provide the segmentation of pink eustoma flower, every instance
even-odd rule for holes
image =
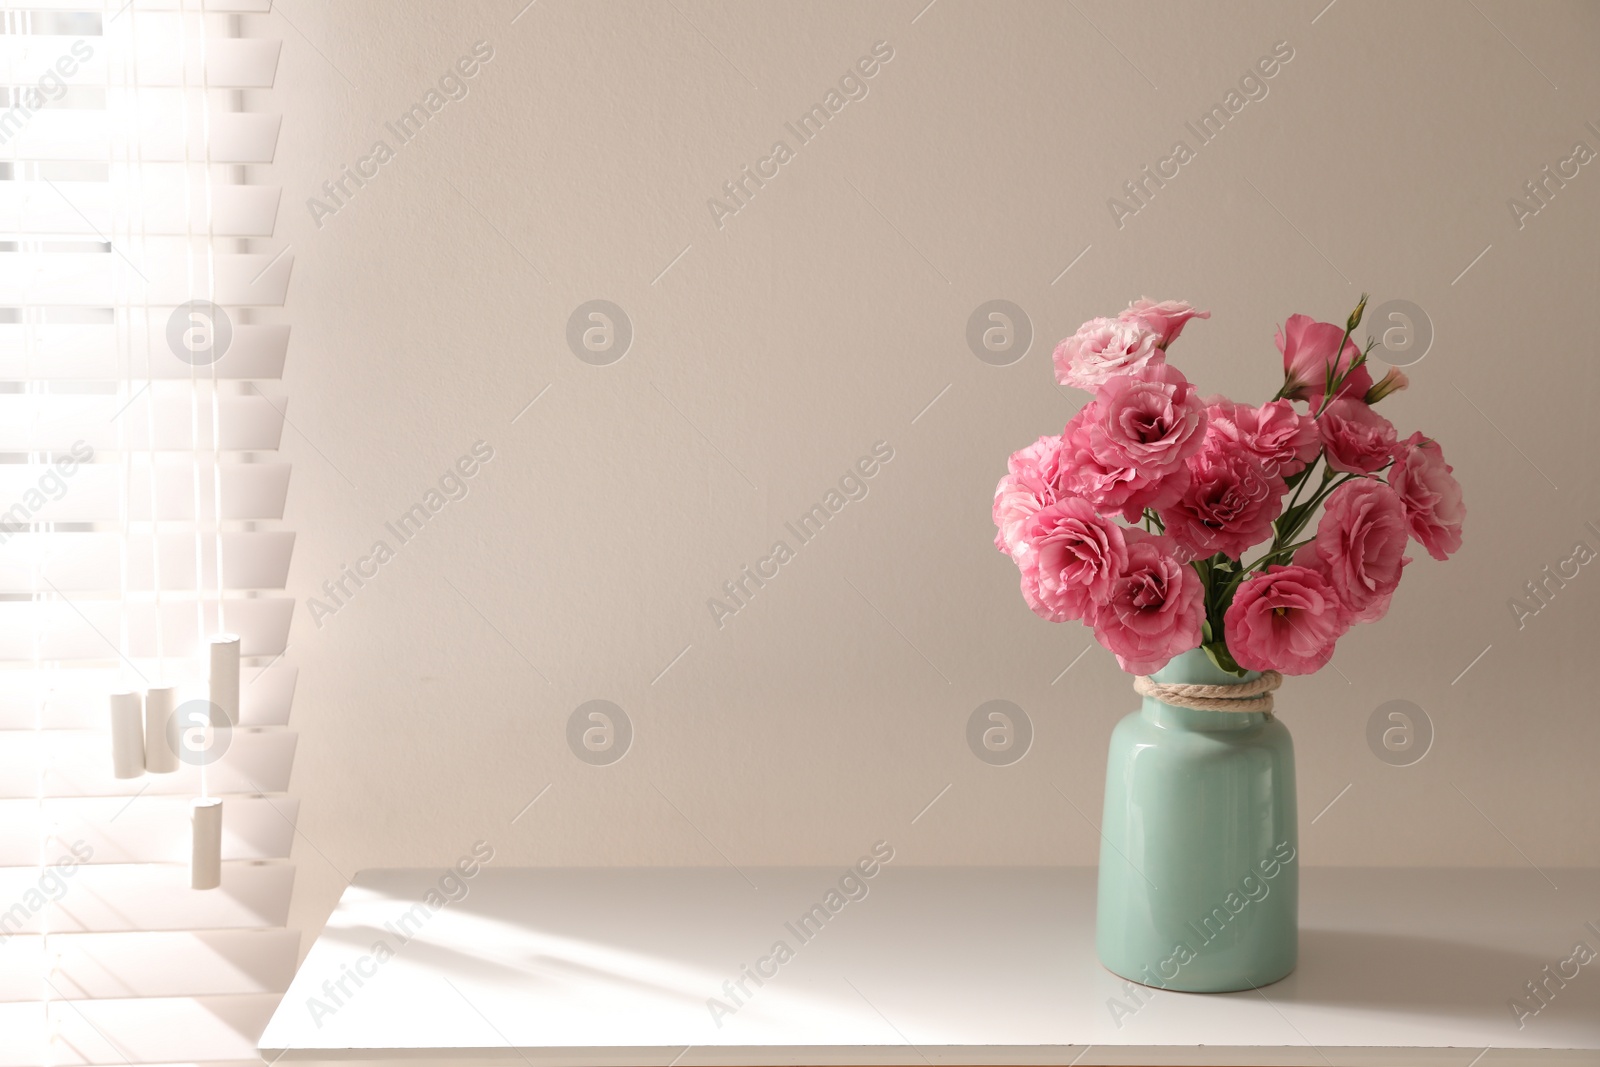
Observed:
[[[1385,397],[1393,393],[1405,390],[1409,385],[1409,378],[1398,368],[1391,367],[1384,376],[1368,389],[1363,399],[1369,404],[1375,404]]]
[[[1302,565],[1274,566],[1243,581],[1223,617],[1227,646],[1236,664],[1249,670],[1273,670],[1292,675],[1314,673],[1329,662],[1337,640],[1349,629],[1349,619],[1331,583],[1317,571]]]
[[[1320,406],[1325,390],[1330,363],[1334,363],[1335,376],[1346,375],[1335,395],[1363,397],[1372,385],[1371,375],[1364,366],[1349,370],[1361,353],[1354,341],[1347,341],[1341,351],[1339,345],[1345,331],[1338,325],[1318,322],[1303,314],[1291,315],[1274,339],[1283,357],[1285,376],[1284,396],[1310,402],[1314,411]]]
[[[1107,466],[1136,468],[1144,476],[1161,477],[1175,472],[1205,442],[1206,410],[1193,385],[1173,366],[1162,364],[1146,368],[1140,375],[1122,374],[1108,379],[1097,392],[1092,414],[1085,422],[1091,448],[1099,460]]]
[[[995,545],[999,551],[1014,556],[1022,544],[1022,528],[1033,515],[1056,500],[1061,437],[1047,434],[1033,444],[1013,454],[1008,461],[1008,473],[1001,478],[996,489],[992,512],[997,531]]]
[[[1172,541],[1136,530],[1126,530],[1127,563],[1111,582],[1107,596],[1094,615],[1093,624],[1097,641],[1116,655],[1121,668],[1133,674],[1150,674],[1166,665],[1174,656],[1199,646],[1204,612],[1203,589],[1197,573],[1174,554]]]
[[[1188,472],[1184,467],[1169,475],[1150,473],[1117,460],[1103,460],[1091,443],[1090,422],[1100,414],[1094,402],[1074,416],[1063,431],[1058,489],[1061,493],[1082,496],[1104,512],[1119,514],[1128,522],[1137,522],[1147,507],[1159,509],[1177,501],[1187,484]]]
[[[1315,540],[1296,555],[1296,563],[1306,562],[1326,577],[1354,622],[1371,622],[1384,616],[1409,558],[1403,554],[1408,540],[1407,516],[1399,495],[1388,485],[1374,479],[1362,478],[1341,485],[1327,500]]]
[[[1193,558],[1202,558],[1220,552],[1235,560],[1272,534],[1272,525],[1281,512],[1287,486],[1282,478],[1266,470],[1252,454],[1214,439],[1187,461],[1189,484],[1179,501],[1159,511],[1167,533]]]
[[[1435,559],[1444,560],[1461,548],[1465,509],[1461,487],[1453,476],[1453,468],[1445,461],[1439,444],[1418,432],[1399,445],[1389,481],[1404,505],[1411,534]]]
[[[1207,399],[1208,436],[1217,440],[1217,448],[1225,440],[1255,456],[1267,471],[1288,479],[1317,457],[1321,444],[1316,420],[1297,409],[1291,401],[1282,398],[1257,407],[1238,404],[1221,396]]]
[[[1144,322],[1157,335],[1157,346],[1164,350],[1179,336],[1187,322],[1192,318],[1209,319],[1211,312],[1198,310],[1186,301],[1152,301],[1147,298],[1141,298],[1130,303],[1129,307],[1118,316],[1121,322]]]
[[[1393,425],[1364,401],[1351,395],[1332,401],[1316,419],[1329,467],[1335,471],[1354,474],[1368,474],[1381,469],[1393,458],[1397,435]]]
[[[1025,526],[1024,536],[1028,549],[1016,556],[1021,570],[1023,595],[1035,613],[1053,622],[1092,619],[1099,604],[1105,600],[1114,578],[1124,570],[1129,560],[1124,528],[1112,520],[1101,517],[1087,501],[1070,496],[1038,511]]]
[[[1164,360],[1159,334],[1142,320],[1123,321],[1119,319],[1097,318],[1083,324],[1073,336],[1062,341],[1054,350],[1053,359],[1058,383],[1094,392],[1113,375],[1141,371]]]

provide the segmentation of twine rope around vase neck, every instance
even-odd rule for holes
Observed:
[[[1268,669],[1255,679],[1235,684],[1220,685],[1159,682],[1148,676],[1136,676],[1133,685],[1135,691],[1169,705],[1200,710],[1231,712],[1265,712],[1270,719],[1274,705],[1273,691],[1282,685],[1282,674]]]

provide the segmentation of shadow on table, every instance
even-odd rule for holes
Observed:
[[[710,975],[684,973],[667,962],[605,945],[538,931],[524,931],[523,944],[497,956],[462,951],[420,936],[404,943],[398,952],[409,965],[461,983],[511,986],[532,994],[556,994],[583,985],[630,989],[637,995],[702,1006],[708,989],[715,992],[716,980]],[[345,948],[353,960],[378,939],[392,944],[397,940],[393,931],[366,927],[325,932],[322,941]]]
[[[1301,929],[1298,969],[1286,979],[1262,990],[1272,999],[1402,1012],[1419,1008],[1495,1004],[1504,1005],[1508,998],[1525,994],[1524,983],[1539,979],[1547,960],[1533,954],[1439,939],[1323,929]]]

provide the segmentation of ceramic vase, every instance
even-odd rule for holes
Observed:
[[[1140,708],[1119,721],[1111,737],[1103,814],[1097,914],[1097,951],[1102,964],[1117,975],[1149,986],[1191,992],[1219,992],[1249,989],[1280,980],[1294,969],[1297,956],[1298,872],[1297,813],[1292,739],[1282,721],[1270,713],[1199,710],[1173,706],[1146,695]],[[1152,678],[1167,683],[1236,684],[1245,679],[1220,671],[1198,648],[1174,659]]]

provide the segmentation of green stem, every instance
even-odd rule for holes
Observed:
[[[1321,405],[1313,417],[1318,419],[1333,397],[1337,386],[1342,385],[1342,376],[1337,375],[1338,362],[1342,356],[1343,348],[1348,341],[1353,327],[1347,320],[1347,325],[1331,359],[1326,365],[1324,371],[1324,393]]]
[[[1238,586],[1249,572],[1248,568],[1239,571],[1230,581],[1223,591],[1223,595],[1219,598],[1217,606],[1219,613],[1225,614],[1227,608],[1231,603],[1232,597]]]
[[[1318,463],[1324,459],[1324,453],[1319,447],[1319,452],[1308,465],[1302,473],[1289,502],[1281,514],[1288,514],[1293,511],[1305,486],[1310,480],[1310,476]],[[1327,476],[1325,471],[1324,478]]]
[[[1245,574],[1269,564],[1273,560],[1277,557],[1286,554],[1291,554],[1298,549],[1314,542],[1314,537],[1297,542],[1273,548],[1244,569]]]
[[[1342,484],[1359,475],[1346,474],[1342,479],[1326,462],[1325,450],[1319,449],[1318,453],[1293,480],[1293,493],[1274,525],[1274,539],[1268,551],[1250,565],[1242,565],[1219,586],[1218,580],[1231,569],[1223,570],[1214,560],[1194,563],[1204,582],[1206,617],[1211,638],[1203,646],[1221,669],[1243,673],[1227,649],[1223,618],[1239,585],[1251,574],[1313,542],[1316,538],[1294,541],[1319,505]],[[1313,418],[1320,418],[1350,375],[1367,361],[1373,342],[1354,359],[1344,373],[1337,373],[1338,364],[1366,301],[1365,295],[1349,318],[1333,357],[1324,368],[1324,395]],[[1300,499],[1319,462],[1324,464],[1321,478],[1310,499],[1301,505]],[[1285,398],[1290,382],[1287,373],[1284,383],[1273,397],[1274,401]]]
[[[1324,484],[1317,492],[1303,507],[1300,513],[1295,518],[1293,526],[1283,536],[1291,539],[1299,534],[1305,526],[1318,506],[1339,487],[1352,480],[1369,475],[1347,474],[1340,478],[1329,480],[1333,472],[1330,470],[1325,477]],[[1379,473],[1390,465],[1386,465],[1373,474]]]

